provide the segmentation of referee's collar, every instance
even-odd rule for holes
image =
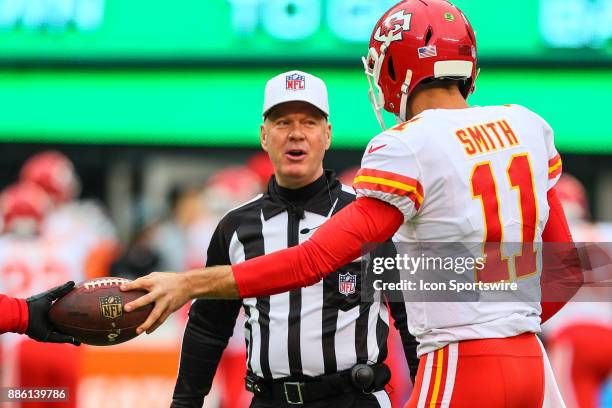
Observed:
[[[305,186],[298,189],[290,189],[279,186],[274,176],[271,177],[267,187],[266,196],[262,209],[264,217],[267,220],[274,216],[286,211],[291,211],[301,214],[306,211],[318,214],[324,216],[328,215],[338,194],[338,190],[341,186],[334,172],[330,170],[325,170],[323,175],[313,182]]]

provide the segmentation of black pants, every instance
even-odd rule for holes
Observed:
[[[378,393],[381,403],[379,403],[377,397],[371,394],[366,394],[356,391],[357,392],[343,394],[336,397],[308,403],[301,405],[290,404],[276,400],[272,400],[260,397],[254,396],[250,408],[339,408],[379,408],[392,407],[389,398],[383,391]]]

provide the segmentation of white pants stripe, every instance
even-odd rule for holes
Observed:
[[[558,387],[545,349],[539,338],[536,337],[542,351],[545,377],[544,392],[544,400],[541,408],[566,408],[566,406],[561,395]]]
[[[425,405],[427,397],[432,374],[432,369],[435,351],[427,354],[427,358],[425,367],[425,371],[423,376],[423,380],[421,388],[419,391],[420,393],[417,408],[425,408]]]
[[[449,408],[453,391],[457,368],[458,352],[458,343],[450,343],[448,347],[448,363],[446,373],[446,377],[445,388],[442,400],[441,401],[441,408]]]

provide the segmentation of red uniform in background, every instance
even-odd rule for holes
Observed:
[[[28,238],[10,235],[0,236],[0,291],[16,297],[26,297],[71,280],[84,281],[84,266],[88,251],[78,246],[78,240],[74,242],[62,241],[58,242],[36,237]],[[10,384],[25,387],[68,387],[72,396],[71,401],[66,407],[76,407],[76,396],[78,384],[78,363],[81,350],[69,344],[56,344],[40,343],[23,336],[6,335],[5,343],[6,359],[10,370],[8,370]],[[22,407],[54,407],[52,403],[38,403],[36,405],[23,403]]]
[[[581,289],[578,296],[580,300],[569,304],[543,326],[552,366],[562,394],[568,408],[596,408],[601,405],[599,399],[604,385],[612,373],[612,312],[606,287],[587,287]],[[607,265],[602,268],[594,267],[584,281],[602,282],[610,278],[609,268],[609,260],[612,256],[609,243],[594,247],[588,243],[606,242],[606,238],[600,231],[597,225],[590,221],[587,197],[583,185],[571,175],[563,175],[557,185],[559,198],[568,217],[569,226],[576,241],[587,243],[586,247],[597,248],[597,252],[592,250],[589,257],[595,265]]]
[[[77,237],[72,241],[53,241],[40,236],[40,226],[51,207],[47,194],[34,184],[29,182],[22,182],[7,189],[3,194],[3,212],[6,234],[0,235],[0,292],[15,298],[25,298],[71,280],[82,280],[87,250],[81,246]],[[3,350],[3,383],[7,386],[36,387],[67,387],[73,397],[66,407],[76,407],[78,349],[71,345],[39,343],[24,336],[6,334],[2,336]],[[17,332],[23,333],[27,324],[27,317],[21,317]],[[35,403],[37,404],[22,404],[23,407],[53,407],[53,404]],[[21,307],[20,311],[27,310],[24,300],[15,302]],[[16,310],[14,301],[12,314],[14,320]]]
[[[9,332],[13,332],[23,334],[27,328],[28,320],[28,314],[27,305],[24,300],[13,298],[0,294],[0,335]],[[0,342],[0,374],[2,373],[3,350]],[[0,376],[0,385],[2,385],[2,377]]]
[[[54,151],[44,151],[29,158],[23,166],[20,173],[20,182],[32,183],[37,185],[45,191],[50,198],[53,205],[51,209],[40,219],[39,236],[52,241],[73,245],[79,252],[83,250],[87,251],[87,257],[81,266],[81,278],[77,282],[88,279],[106,276],[112,261],[118,256],[118,246],[115,228],[100,204],[94,200],[77,200],[80,189],[80,181],[72,162],[60,152]]]
[[[115,250],[114,229],[101,209],[94,203],[73,201],[80,190],[78,178],[71,161],[59,152],[47,151],[31,157],[22,168],[17,190],[7,189],[3,195],[3,214],[6,234],[0,236],[0,291],[14,297],[24,298],[69,281],[79,282],[105,274]],[[5,335],[2,340],[5,351],[3,365],[4,385],[27,387],[67,387],[71,397],[66,407],[76,407],[78,384],[78,369],[81,350],[69,344],[40,343],[23,336]],[[39,408],[56,406],[51,403],[21,404]]]
[[[248,161],[248,165],[224,168],[211,176],[207,181],[202,195],[209,217],[198,222],[188,228],[187,263],[183,269],[202,268],[206,264],[205,253],[201,248],[208,248],[213,233],[218,223],[227,212],[236,207],[260,193],[267,183],[273,171],[267,154],[260,155],[256,154]],[[241,310],[237,318],[234,333],[230,339],[217,368],[210,397],[218,399],[219,408],[241,408],[248,405],[253,395],[246,390],[244,385],[245,365],[247,357],[243,333],[244,321],[244,312]]]

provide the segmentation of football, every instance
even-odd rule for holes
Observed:
[[[108,346],[123,343],[137,336],[136,328],[144,322],[153,308],[152,304],[128,313],[123,309],[126,304],[146,294],[146,291],[138,290],[123,292],[119,290],[120,285],[130,280],[120,278],[98,278],[78,284],[73,290],[53,304],[49,312],[49,318],[51,322],[58,331],[72,336],[85,344],[100,346]]]

